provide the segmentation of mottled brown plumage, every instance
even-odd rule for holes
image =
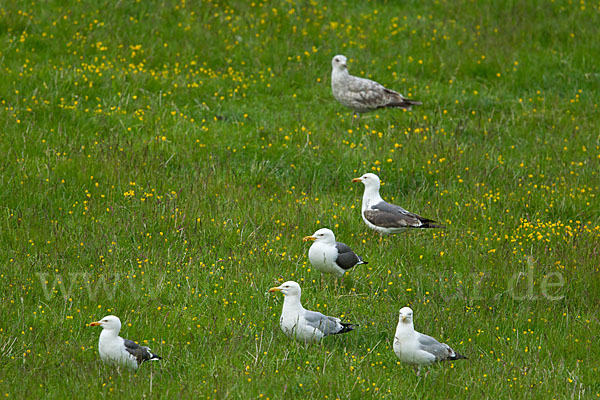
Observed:
[[[332,90],[334,98],[343,105],[351,109],[356,113],[365,113],[376,109],[389,107],[396,108],[410,109],[413,106],[422,104],[421,102],[405,98],[402,94],[387,88],[380,84],[371,80],[350,75],[347,69],[346,57],[342,55],[336,55],[332,61]]]

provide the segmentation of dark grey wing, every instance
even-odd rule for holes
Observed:
[[[417,215],[410,212],[403,208],[404,207],[399,206],[383,201],[380,202],[372,206],[373,209],[376,209],[386,213],[395,214],[406,215],[410,216],[417,217]]]
[[[124,344],[126,351],[136,358],[138,365],[145,361],[153,360],[157,359],[157,360],[161,359],[160,357],[152,353],[151,353],[150,349],[146,346],[141,346],[132,340],[124,339]]]
[[[421,350],[423,350],[435,356],[437,361],[452,360],[467,358],[455,352],[451,347],[444,343],[441,343],[432,337],[424,334],[419,333],[418,339]]]
[[[364,211],[365,218],[374,225],[387,228],[401,228],[420,227],[422,224],[418,216],[409,212],[401,207],[385,202],[381,202]]]
[[[367,263],[363,261],[361,257],[354,253],[349,246],[341,242],[336,242],[336,247],[338,251],[338,256],[335,262],[341,269],[347,270],[358,264]]]
[[[416,214],[410,212],[399,206],[383,201],[372,206],[371,209],[365,210],[364,215],[368,221],[377,226],[388,228],[440,228],[444,226],[434,224],[436,221],[424,218]]]
[[[354,329],[355,325],[352,324],[342,323],[340,319],[335,317],[326,316],[318,312],[310,311],[305,309],[305,313],[304,317],[306,321],[307,325],[322,332],[324,336],[343,333],[348,332]]]

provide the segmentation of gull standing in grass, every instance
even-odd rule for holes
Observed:
[[[415,100],[408,99],[399,93],[371,80],[350,75],[347,68],[347,58],[342,55],[336,55],[332,60],[332,75],[331,82],[333,95],[338,102],[354,111],[354,114],[368,112],[376,109],[392,107],[395,108],[409,109],[413,106],[423,104]]]
[[[301,289],[298,283],[293,281],[288,281],[279,286],[271,288],[268,292],[280,292],[284,294],[284,300],[280,322],[281,329],[287,336],[300,342],[308,343],[320,341],[323,337],[352,331],[356,325],[341,322],[339,318],[327,316],[318,312],[307,310],[300,304]]]
[[[342,278],[342,283],[346,272],[356,265],[367,264],[360,256],[353,252],[351,248],[342,242],[337,242],[334,233],[329,229],[323,228],[318,230],[311,236],[304,237],[302,241],[315,241],[309,249],[308,256],[310,262],[314,268],[320,271],[334,275],[337,283],[337,278]]]
[[[358,178],[354,178],[352,182],[362,182],[365,187],[362,202],[361,216],[368,227],[377,231],[383,234],[400,233],[410,228],[445,228],[445,226],[437,224],[436,221],[422,217],[416,214],[410,212],[399,206],[388,203],[383,200],[379,194],[380,184],[380,180],[378,176],[372,173],[367,173]]]
[[[432,337],[415,331],[413,321],[413,312],[411,308],[407,307],[403,307],[399,312],[399,320],[394,338],[393,347],[395,353],[402,362],[413,365],[419,376],[421,366],[427,366],[440,361],[465,359],[468,358],[456,352],[446,344],[439,342]]]
[[[100,321],[90,323],[90,326],[101,326],[103,329],[100,335],[99,342],[99,355],[103,362],[111,364],[115,364],[128,367],[135,370],[139,367],[140,364],[146,361],[160,360],[160,357],[152,353],[148,347],[140,345],[133,341],[122,338],[118,335],[121,328],[121,322],[119,318],[113,315],[103,317]]]

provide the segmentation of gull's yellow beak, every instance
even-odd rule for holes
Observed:
[[[97,322],[92,322],[88,325],[91,326],[100,326],[101,324],[100,322],[96,321]]]
[[[360,177],[358,178],[356,178],[352,179],[352,182],[360,182],[362,181]]]
[[[274,288],[270,288],[269,291],[270,292],[279,292],[282,290],[278,287],[272,287]]]
[[[306,236],[302,239],[304,242],[308,241],[312,241],[316,240],[316,237],[312,236]]]
[[[406,316],[403,315],[402,318],[402,322],[406,322],[406,318],[407,320]]]

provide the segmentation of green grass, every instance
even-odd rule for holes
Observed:
[[[600,88],[599,2],[552,1],[184,2],[83,1],[3,2],[0,8],[0,286],[0,395],[12,398],[150,397],[215,398],[541,398],[600,398],[599,361],[600,148],[598,95]],[[424,103],[413,111],[384,110],[364,115],[358,126],[330,94],[330,60],[336,53],[348,56],[350,73],[370,77]],[[305,306],[360,324],[360,329],[306,348],[287,339],[277,326],[283,297],[267,293],[268,288],[286,279],[300,282]],[[350,180],[370,170],[382,176],[384,198],[449,226],[445,229],[380,238],[364,226],[359,214],[362,186]],[[399,364],[391,348],[399,309],[406,304],[414,308],[416,328],[450,344],[470,360],[431,367],[428,376],[416,377],[411,367]],[[326,226],[370,262],[347,275],[344,287],[335,289],[331,277],[321,290],[320,277],[307,263],[307,246],[300,238]],[[164,358],[133,373],[102,365],[96,352],[99,330],[85,325],[109,313],[123,320],[123,336],[143,342]]]

